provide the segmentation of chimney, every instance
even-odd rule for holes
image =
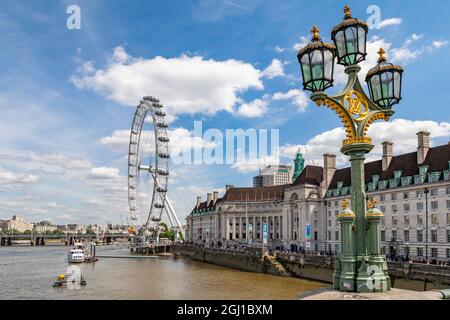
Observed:
[[[200,205],[201,201],[201,196],[197,196],[197,200],[196,207],[198,207]]]
[[[418,138],[417,159],[417,164],[422,164],[425,160],[430,147],[429,140],[430,133],[425,131],[421,131],[417,133]]]
[[[325,185],[324,187],[327,188],[331,182],[333,176],[336,169],[336,155],[330,154],[324,154],[323,157],[324,164],[323,171],[323,181]]]
[[[383,141],[382,144],[383,155],[382,156],[382,171],[383,171],[387,170],[389,166],[392,159],[393,153],[393,143],[389,141]]]
[[[215,204],[218,199],[218,191],[214,191],[213,194],[213,201]]]
[[[207,193],[207,205],[209,205],[212,200],[212,193]]]

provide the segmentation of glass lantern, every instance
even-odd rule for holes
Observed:
[[[366,80],[369,90],[371,99],[381,108],[386,109],[390,108],[401,100],[401,96],[402,76],[403,70],[400,66],[389,63],[386,62],[385,51],[381,48],[378,52],[379,55],[378,64],[367,73]]]
[[[331,44],[321,41],[319,34],[319,30],[315,25],[311,31],[313,35],[312,38],[312,42],[298,52],[298,60],[301,66],[301,70],[303,79],[303,88],[312,92],[323,91],[332,86],[333,86],[334,60],[335,56],[335,46]]]
[[[337,49],[337,53],[338,63],[345,66],[354,65],[364,60],[366,56],[366,44],[368,29],[367,23],[354,18],[352,18],[350,9],[347,5],[344,9],[345,15],[343,22],[333,28],[332,33],[332,39]]]

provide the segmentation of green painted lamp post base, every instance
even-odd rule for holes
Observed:
[[[369,292],[385,292],[391,289],[390,280],[387,270],[387,263],[380,249],[380,223],[383,215],[377,208],[370,208],[366,213],[367,205],[365,192],[364,169],[365,154],[372,150],[373,145],[365,143],[355,143],[344,145],[341,150],[345,154],[350,156],[352,189],[351,200],[351,210],[346,202],[343,207],[344,210],[337,216],[341,226],[341,231],[342,253],[336,261],[336,269],[334,275],[334,288],[339,291],[358,292],[364,293]]]

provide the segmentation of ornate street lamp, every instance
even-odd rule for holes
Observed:
[[[301,67],[303,79],[303,84],[304,90],[308,90],[313,92],[322,91],[334,85],[333,84],[334,61],[335,55],[335,46],[331,44],[321,41],[319,34],[319,29],[315,26],[311,29],[312,35],[312,42],[302,49],[299,52],[297,56]]]
[[[367,73],[366,80],[369,90],[371,99],[381,108],[390,108],[401,100],[401,92],[402,76],[403,70],[400,66],[389,63],[386,62],[385,52],[382,47],[378,52],[379,55],[378,64]]]
[[[304,90],[312,91],[311,99],[319,106],[323,105],[335,111],[344,124],[346,137],[342,144],[341,152],[351,157],[351,204],[347,200],[343,205],[343,211],[337,216],[341,226],[341,255],[337,258],[334,279],[334,288],[343,291],[370,292],[382,292],[390,289],[390,281],[387,270],[386,260],[380,249],[381,234],[380,229],[380,222],[383,215],[376,207],[376,201],[366,199],[364,165],[365,155],[373,149],[372,140],[367,134],[368,128],[374,121],[383,119],[387,122],[394,113],[392,106],[401,100],[402,68],[386,62],[383,48],[379,52],[378,65],[369,71],[366,78],[370,94],[370,99],[366,94],[358,78],[358,72],[362,69],[358,64],[366,58],[367,23],[351,17],[350,9],[347,5],[344,9],[345,16],[343,22],[333,28],[331,36],[335,45],[328,44],[321,41],[316,26],[310,31],[313,33],[312,42],[298,52],[298,57],[302,73]],[[343,90],[334,96],[328,96],[324,91],[333,85],[334,58],[336,54],[338,64],[345,65],[345,72],[348,76],[347,84]]]
[[[345,14],[343,22],[333,28],[331,35],[333,41],[337,49],[338,63],[345,66],[353,65],[365,60],[366,54],[366,42],[368,30],[368,24],[352,17],[349,6],[345,6],[344,11]]]

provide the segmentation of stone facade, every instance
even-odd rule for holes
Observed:
[[[22,217],[18,215],[14,215],[11,219],[2,221],[0,227],[1,231],[7,232],[12,230],[16,230],[20,232],[29,231],[33,230],[33,224],[28,222]]]
[[[257,246],[262,244],[263,223],[268,223],[268,247],[289,249],[293,245],[306,250],[340,252],[341,234],[336,215],[341,209],[341,200],[350,199],[351,185],[350,168],[336,169],[336,155],[325,154],[323,167],[307,165],[293,183],[270,187],[242,188],[229,187],[221,199],[216,194],[203,203],[199,198],[196,206],[187,218],[187,240],[197,243],[248,243]],[[450,144],[430,148],[428,132],[418,132],[418,151],[393,157],[393,143],[383,141],[383,156],[379,161],[366,162],[365,171],[366,197],[377,197],[379,209],[385,214],[381,225],[382,247],[385,253],[390,254],[417,257],[427,257],[443,260],[450,259]],[[428,212],[428,251],[426,241],[426,226]],[[310,232],[307,239],[307,226]]]

